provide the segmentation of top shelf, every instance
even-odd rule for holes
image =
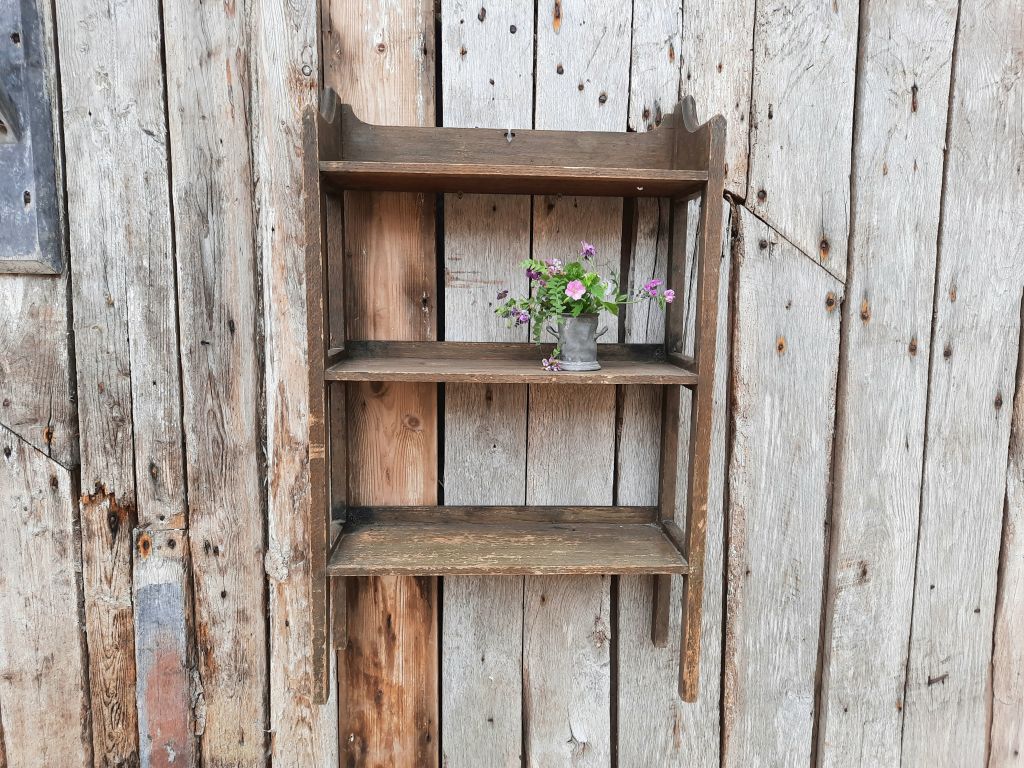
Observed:
[[[531,194],[557,194],[628,197],[671,197],[688,195],[699,191],[707,180],[706,171],[487,164],[320,161],[321,178],[340,190],[372,190],[422,192]]]
[[[320,175],[324,183],[338,190],[367,190],[442,193],[560,194],[625,197],[688,197],[704,190],[709,182],[711,130],[723,120],[719,117],[697,126],[692,100],[687,100],[664,118],[655,129],[644,132],[562,131],[518,128],[405,126],[374,125],[358,119],[349,105],[338,103],[332,90],[324,93],[318,131]]]

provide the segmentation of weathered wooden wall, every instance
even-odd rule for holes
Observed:
[[[1024,9],[1017,0],[656,2],[349,0],[54,2],[42,2],[66,162],[67,267],[61,277],[0,275],[0,581],[0,766],[558,766],[1018,766],[1024,746],[1024,367],[1020,356],[1024,261]],[[308,547],[319,532],[307,530],[310,410],[306,249],[314,191],[304,170],[304,119],[327,84],[369,121],[396,124],[650,131],[683,95],[729,120],[713,457],[700,699],[688,706],[675,695],[677,648],[654,649],[648,639],[651,581],[640,578],[365,579],[335,593],[349,620],[338,627],[331,702],[320,708],[310,698]],[[333,497],[376,503],[653,503],[661,401],[646,387],[553,392],[542,386],[369,385],[333,394],[329,418],[347,424],[352,473],[332,480]],[[669,210],[664,203],[562,198],[351,194],[326,208],[331,318],[348,308],[348,328],[332,323],[331,338],[511,340],[519,337],[490,318],[495,290],[524,287],[516,263],[527,253],[563,255],[585,236],[634,285],[664,273]],[[623,341],[658,341],[658,313],[629,310],[616,330]],[[566,465],[566,445],[586,444],[586,462]]]

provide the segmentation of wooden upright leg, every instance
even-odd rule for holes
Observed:
[[[659,480],[659,518],[662,524],[674,521],[676,488],[678,472],[678,448],[679,410],[681,387],[677,385],[665,385],[663,389],[662,406],[662,426]],[[666,647],[668,640],[671,588],[671,576],[666,574],[654,576],[652,619],[652,642],[657,647]]]

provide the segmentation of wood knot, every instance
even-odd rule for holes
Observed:
[[[835,293],[831,291],[827,293],[825,301],[825,305],[828,312],[834,311],[836,304],[836,297]]]
[[[757,200],[760,202],[764,202],[767,197],[767,193],[765,189],[760,189],[757,193]]]

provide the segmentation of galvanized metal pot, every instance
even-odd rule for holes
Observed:
[[[562,369],[569,371],[586,371],[597,370],[601,368],[597,360],[597,339],[607,331],[607,327],[597,331],[598,313],[589,313],[574,317],[570,315],[560,315],[557,319],[557,328],[553,328],[549,325],[546,329],[558,340],[560,351],[559,362]]]

